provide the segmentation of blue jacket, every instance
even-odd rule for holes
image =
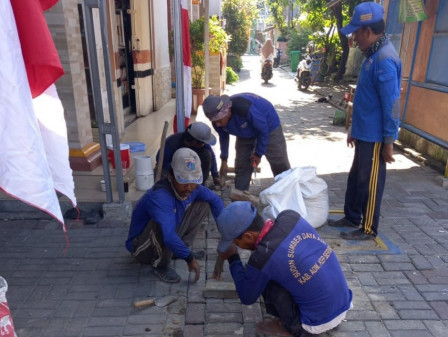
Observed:
[[[188,147],[184,145],[184,133],[177,133],[173,134],[166,138],[164,154],[163,163],[163,170],[169,171],[173,155],[179,148]],[[210,152],[211,156],[211,167],[210,172],[211,170],[212,177],[219,177],[217,167],[216,157],[212,148],[209,144],[204,144],[204,147]],[[157,153],[156,158],[157,164],[159,160],[160,149]],[[196,148],[191,147],[190,149],[197,152]]]
[[[237,254],[229,259],[230,270],[241,302],[247,305],[254,303],[262,293],[269,281],[275,281],[290,293],[298,305],[300,310],[302,323],[312,326],[317,326],[328,322],[349,309],[352,298],[352,293],[348,286],[336,256],[332,249],[320,238],[314,228],[309,224],[295,211],[287,210],[279,214],[272,228],[261,241],[256,250],[250,257],[245,269]]]
[[[229,141],[229,135],[234,135],[241,138],[256,138],[257,141],[255,150],[255,154],[260,157],[266,153],[266,148],[269,141],[269,133],[276,129],[280,124],[279,117],[273,105],[267,100],[257,95],[250,93],[243,93],[231,96],[232,105],[231,110],[231,117],[228,123],[225,127],[218,127],[213,122],[213,126],[219,135],[221,153],[220,157],[223,159],[228,159]]]
[[[398,132],[400,108],[401,62],[399,57],[390,41],[387,41],[377,52],[363,61],[360,72],[354,97],[352,123],[351,137],[357,139],[369,142],[383,142],[390,145],[398,136]]]
[[[132,253],[132,242],[135,237],[142,233],[149,221],[153,220],[160,225],[162,231],[164,243],[178,258],[187,259],[190,254],[190,250],[176,233],[176,227],[179,226],[187,208],[195,201],[205,201],[209,203],[213,215],[216,220],[223,208],[223,204],[221,198],[207,188],[201,185],[197,185],[196,189],[183,201],[176,198],[170,183],[167,179],[162,179],[142,196],[133,212],[126,246],[127,250]]]

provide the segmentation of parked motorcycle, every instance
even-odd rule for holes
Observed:
[[[273,76],[272,61],[270,60],[265,60],[262,68],[262,72],[261,76],[264,81],[264,83],[268,83],[268,82],[272,77]]]
[[[295,78],[294,78],[297,83],[298,81],[298,89],[301,90],[307,90],[307,89],[311,83],[312,79],[311,78],[311,71],[313,63],[312,59],[308,54],[298,65]]]
[[[276,57],[275,56],[273,67],[275,68],[279,67],[282,51],[281,49],[277,48]]]

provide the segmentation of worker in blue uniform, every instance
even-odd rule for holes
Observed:
[[[288,333],[294,336],[302,336],[317,335],[336,328],[345,318],[347,312],[352,306],[352,293],[348,286],[334,251],[317,233],[312,226],[295,211],[287,210],[281,212],[275,220],[264,221],[250,202],[238,201],[230,204],[223,210],[216,221],[221,235],[218,251],[223,258],[228,260],[230,270],[240,301],[246,305],[253,304],[262,295],[268,313],[277,317],[278,320],[259,323],[257,327],[260,333],[271,335],[275,333]],[[241,261],[237,247],[253,251],[245,267]]]
[[[267,100],[253,93],[243,93],[230,96],[224,95],[220,96],[210,95],[203,101],[203,111],[219,135],[221,165],[220,172],[222,176],[226,177],[228,168],[229,135],[236,135],[236,141],[235,148],[236,152],[235,163],[235,187],[240,190],[248,190],[252,172],[260,163],[262,156],[266,156],[274,176],[290,169],[290,165],[287,153],[286,143],[278,115],[273,105]]]
[[[174,153],[171,163],[171,168],[166,178],[159,181],[151,189],[146,192],[138,202],[132,215],[126,247],[129,252],[140,262],[151,265],[154,269],[154,273],[164,282],[173,283],[180,281],[180,277],[170,265],[173,255],[177,258],[185,260],[190,271],[195,272],[195,282],[199,279],[201,269],[196,259],[204,257],[205,251],[193,252],[190,247],[203,221],[210,211],[216,219],[224,207],[221,198],[207,188],[202,185],[202,176],[201,163],[198,156],[193,150],[186,148],[180,148]]]
[[[398,137],[400,108],[401,64],[400,58],[385,32],[384,9],[380,4],[372,2],[363,2],[355,7],[350,23],[341,29],[342,34],[352,34],[355,41],[365,57],[360,70],[353,103],[352,127],[347,137],[347,145],[355,148],[354,158],[348,177],[344,208],[344,217],[336,221],[329,220],[328,225],[338,227],[350,227],[352,231],[339,233],[342,238],[348,240],[365,240],[374,239],[378,234],[381,203],[386,180],[386,164],[394,162],[393,153],[393,143]]]

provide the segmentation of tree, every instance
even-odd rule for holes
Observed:
[[[339,31],[350,19],[354,7],[363,0],[346,0],[342,1],[334,0],[298,0],[302,5],[302,11],[307,12],[308,14],[307,20],[314,29],[315,32],[318,27],[322,32],[324,27],[330,28],[334,25],[337,29],[340,48],[341,46],[342,52],[338,66],[338,71],[335,78],[336,81],[341,80],[345,72],[349,49],[348,40],[346,36]],[[336,49],[330,45],[332,42],[332,29],[328,29],[326,34],[325,44],[324,46],[327,53]],[[327,20],[329,20],[330,24],[328,24]]]
[[[229,45],[228,54],[239,58],[246,52],[249,41],[251,24],[253,20],[257,18],[257,13],[256,0],[225,0],[222,6],[222,15],[226,20],[225,31],[232,37]]]
[[[270,16],[281,33],[284,37],[288,37],[290,33],[294,28],[297,21],[290,17],[290,13],[293,13],[295,8],[297,8],[300,0],[267,0],[267,4],[270,12]]]

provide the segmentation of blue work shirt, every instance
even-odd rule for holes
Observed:
[[[377,52],[363,61],[360,72],[354,97],[352,121],[351,137],[357,139],[369,142],[383,142],[386,144],[392,144],[398,137],[398,132],[400,108],[401,62],[399,57],[390,41],[387,41]]]
[[[229,135],[234,135],[240,138],[256,138],[256,142],[255,155],[260,157],[266,153],[267,145],[269,141],[269,134],[278,127],[280,126],[280,119],[273,105],[267,100],[257,95],[250,93],[243,93],[230,96],[232,103],[231,112],[231,116],[226,127],[218,127],[213,122],[213,126],[219,135],[221,153],[220,158],[224,159],[228,159],[229,141]]]
[[[195,201],[204,201],[209,203],[213,215],[216,220],[223,208],[223,203],[221,198],[207,188],[201,185],[197,185],[196,189],[184,200],[177,199],[172,188],[168,178],[158,182],[142,196],[133,212],[126,246],[127,250],[132,253],[132,242],[134,238],[141,234],[148,223],[152,220],[159,224],[163,235],[164,244],[171,250],[176,257],[183,259],[187,258],[190,254],[190,250],[181,239],[176,232],[176,228],[180,225],[183,217],[188,207]]]

